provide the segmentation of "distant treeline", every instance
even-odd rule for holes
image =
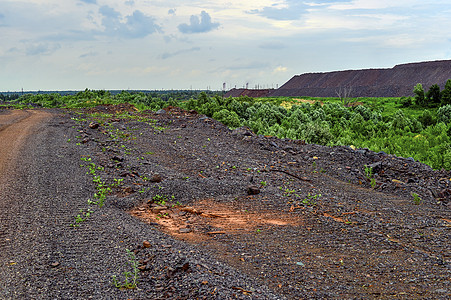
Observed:
[[[146,95],[147,97],[158,98],[164,101],[168,101],[169,99],[182,100],[187,100],[193,97],[197,97],[201,93],[205,93],[211,96],[217,95],[221,95],[222,92],[218,91],[196,90],[126,90],[128,91],[120,90],[110,90],[106,91],[101,91],[106,93],[111,96],[115,96],[124,93],[132,95],[140,94],[141,95]],[[23,96],[30,95],[49,95],[70,96],[74,96],[78,94],[83,93],[88,91],[95,92],[85,88],[85,91],[38,91],[16,92],[0,92],[0,101],[6,102],[16,100]]]

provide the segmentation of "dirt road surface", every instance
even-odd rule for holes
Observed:
[[[450,258],[449,243],[450,214],[449,201],[450,173],[434,171],[418,162],[346,147],[331,148],[255,135],[246,129],[232,131],[216,121],[192,112],[170,109],[158,114],[153,112],[139,113],[130,106],[103,106],[79,112],[50,110],[0,111],[0,299],[378,299],[449,299]],[[125,249],[133,250],[139,263],[139,281],[136,289],[119,289],[112,284],[113,275],[123,282],[125,272],[132,272]],[[103,208],[89,202],[103,185],[110,188]],[[375,187],[371,186],[363,170],[365,164],[374,166]],[[93,215],[73,228],[75,217],[90,208]],[[420,203],[413,202],[412,193],[420,194]]]

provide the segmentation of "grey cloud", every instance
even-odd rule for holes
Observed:
[[[306,14],[311,6],[306,2],[301,1],[297,0],[285,0],[284,4],[288,7],[279,8],[276,4],[266,7],[262,9],[255,9],[247,12],[247,13],[260,15],[270,19],[281,20],[297,20],[301,19],[302,15]],[[314,4],[331,5],[335,2],[349,2],[352,0],[331,0],[327,1],[321,0],[311,0],[310,3]]]
[[[85,53],[79,56],[79,58],[93,57],[98,55],[98,53],[96,52],[91,52],[93,51],[86,53]]]
[[[126,17],[126,23],[121,22],[121,14],[112,8],[108,6],[103,6],[99,8],[99,12],[103,15],[102,24],[105,27],[104,34],[112,36],[118,36],[128,38],[141,38],[156,32],[162,32],[161,27],[155,23],[155,19],[152,17],[144,15],[141,11],[137,10],[133,12],[133,14]]]
[[[267,43],[263,43],[258,46],[259,48],[267,50],[277,50],[282,49],[287,47],[283,44],[279,42],[265,42]]]
[[[191,52],[199,51],[202,49],[198,47],[194,47],[189,49],[184,49],[174,52],[170,53],[168,52],[164,53],[159,57],[162,59],[166,59],[182,54],[190,53]]]
[[[300,1],[296,0],[286,0],[288,7],[279,8],[275,5],[269,6],[262,9],[255,9],[248,12],[248,13],[253,14],[257,14],[266,17],[270,19],[281,20],[296,20],[300,19],[302,14],[304,14],[309,6]]]
[[[228,66],[226,69],[231,70],[238,70],[255,69],[261,69],[266,68],[270,66],[269,63],[266,63],[255,61],[253,62],[252,62],[244,64]]]
[[[190,18],[190,24],[183,23],[178,26],[179,31],[186,34],[195,33],[201,33],[208,32],[215,29],[219,27],[220,23],[212,23],[210,15],[206,12],[202,10],[200,17],[196,15],[192,15]]]
[[[169,9],[168,12],[169,15],[175,15],[176,13],[176,9]]]
[[[89,4],[97,4],[97,0],[79,0],[82,2]]]
[[[36,44],[32,44],[27,47],[25,51],[28,56],[41,55],[47,55],[52,53],[61,47],[60,46],[59,44],[37,43],[38,44]]]
[[[133,6],[135,3],[135,1],[131,0],[130,1],[126,1],[125,3],[126,5]]]

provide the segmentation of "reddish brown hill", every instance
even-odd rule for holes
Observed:
[[[391,69],[372,69],[340,71],[323,73],[309,73],[295,76],[282,86],[267,96],[305,96],[328,97],[337,97],[336,91],[341,87],[352,87],[352,92],[351,97],[394,97],[409,96],[413,95],[413,88],[417,83],[421,83],[426,91],[432,84],[438,84],[443,88],[447,80],[451,78],[451,60],[413,63],[398,65]]]
[[[254,98],[261,97],[265,97],[269,94],[275,90],[273,89],[243,89],[245,88],[239,89],[234,88],[230,90],[223,96],[228,97],[238,97],[243,96],[256,97]]]

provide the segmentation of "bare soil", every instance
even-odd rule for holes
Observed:
[[[451,172],[433,170],[429,167],[413,160],[349,147],[326,147],[256,135],[246,128],[231,131],[219,122],[198,114],[170,107],[164,111],[139,113],[130,105],[101,106],[78,113],[64,112],[52,126],[64,126],[72,138],[58,141],[80,151],[78,156],[91,157],[95,164],[105,169],[97,173],[107,182],[123,179],[120,185],[114,187],[107,198],[105,207],[98,210],[81,228],[111,216],[109,231],[131,236],[126,242],[129,249],[133,249],[140,262],[139,289],[122,292],[132,299],[235,299],[447,299],[451,296],[450,281],[450,199]],[[373,174],[365,173],[365,166],[373,166]],[[77,117],[77,123],[68,117]]]

